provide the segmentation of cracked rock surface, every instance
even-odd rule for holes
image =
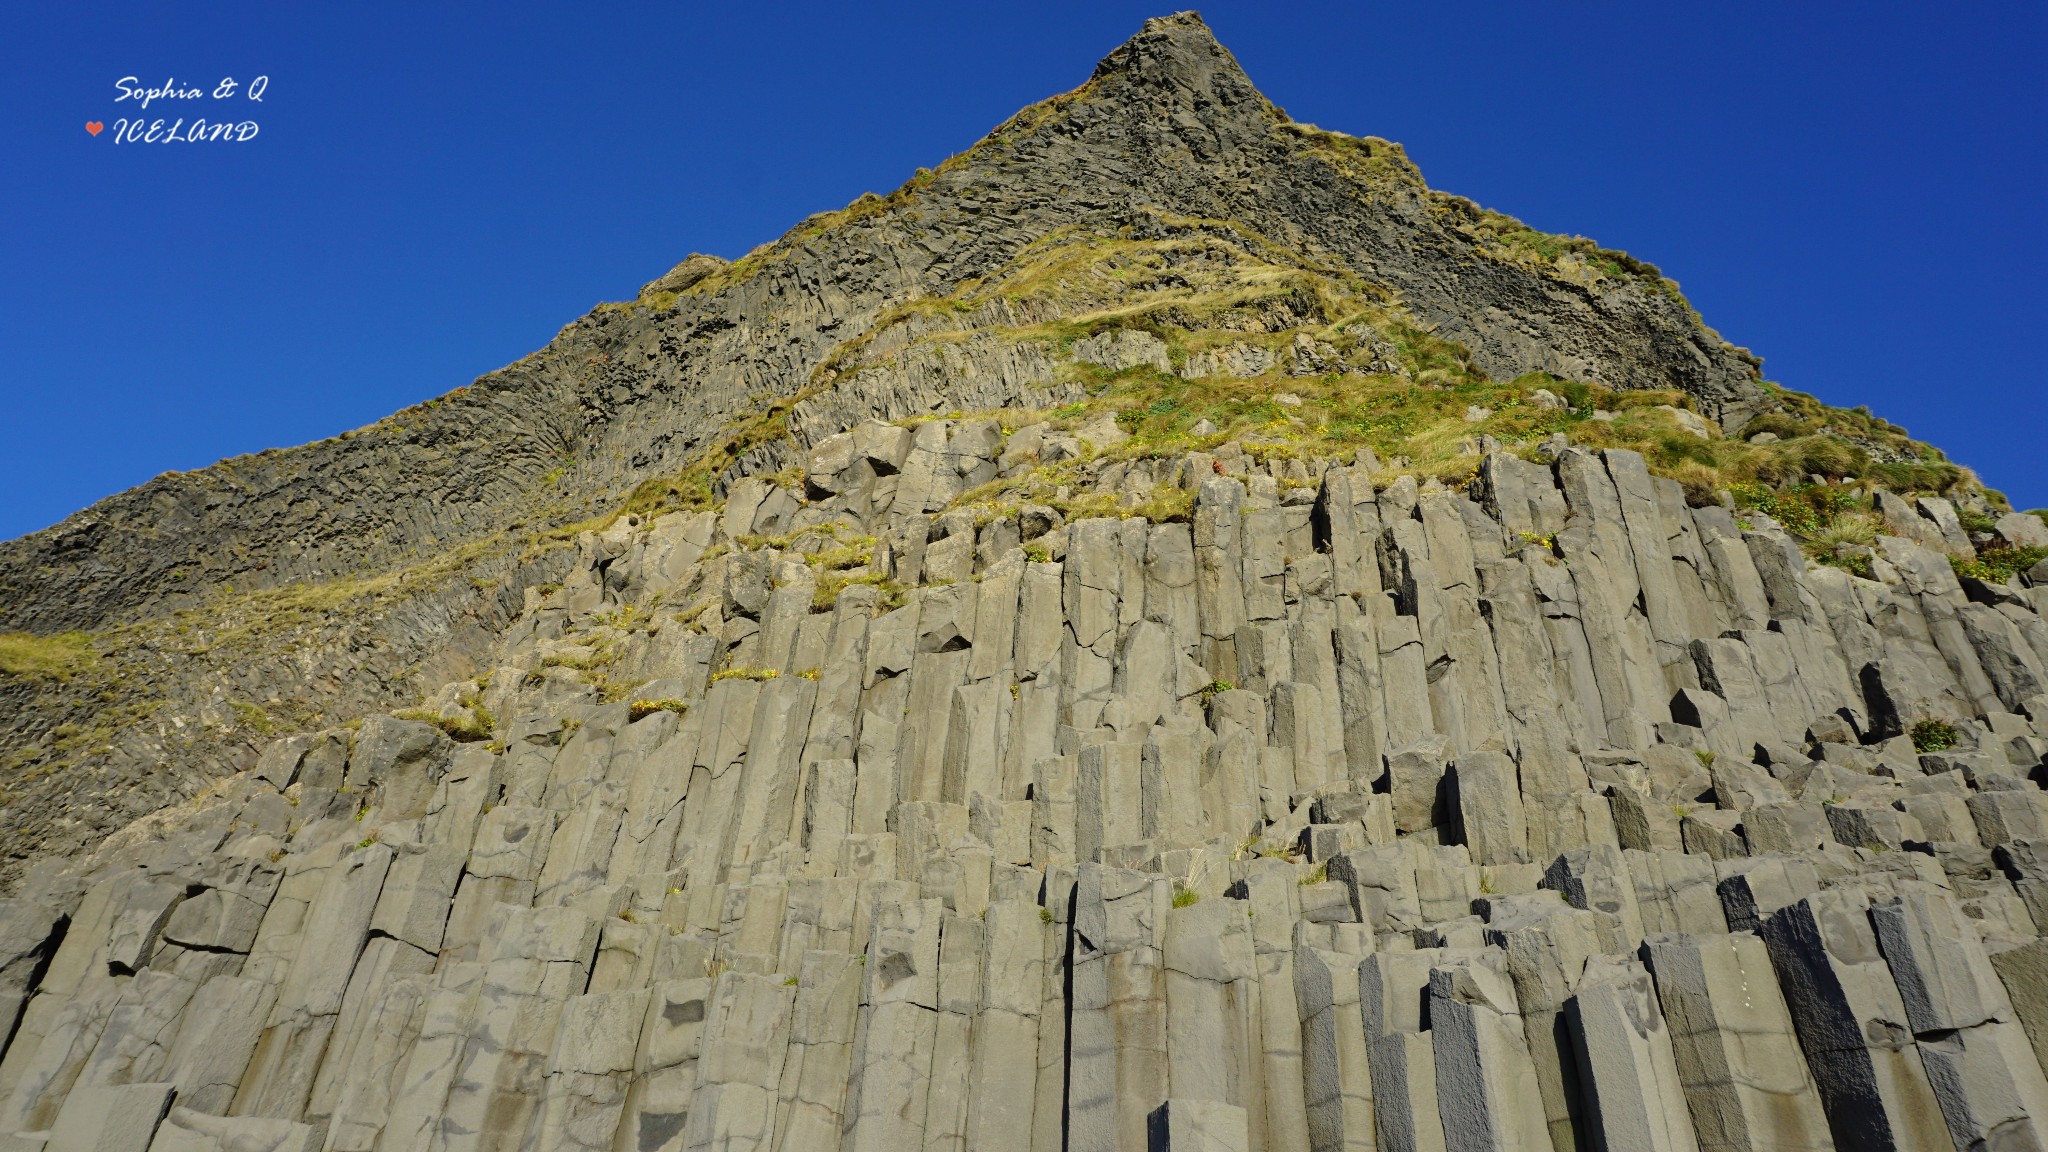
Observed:
[[[2048,1146],[2048,580],[1957,577],[1969,530],[1946,501],[1858,490],[1883,523],[1859,574],[1819,561],[1771,517],[1700,500],[1627,448],[1480,439],[1452,448],[1457,482],[1309,436],[1222,434],[1204,415],[1096,404],[1134,379],[1272,386],[1273,430],[1324,420],[1344,379],[1437,388],[1407,324],[1426,321],[1496,378],[1546,375],[1691,398],[1636,417],[1710,444],[1767,404],[1752,364],[1651,284],[1540,271],[1489,251],[1388,154],[1328,148],[1271,109],[1192,15],[1153,20],[1079,91],[1021,114],[950,169],[732,265],[698,257],[461,396],[340,440],[154,482],[0,551],[9,627],[126,627],[229,579],[280,582],[458,545],[659,479],[674,490],[524,553],[475,552],[378,602],[356,665],[230,663],[329,680],[339,722],[215,742],[203,769],[133,754],[178,783],[94,804],[90,773],[40,798],[75,824],[70,841],[22,841],[13,896],[0,903],[0,1136],[24,1152],[683,1152],[689,1150],[1981,1149]],[[1026,336],[1125,299],[1063,266],[1063,228],[1171,253],[1180,329],[1121,319],[1039,342]],[[1315,292],[1244,293],[1277,258],[1224,219],[1398,293],[1351,318]],[[922,311],[899,306],[977,278],[1051,288]],[[1551,389],[1503,385],[1476,419],[1570,409]],[[570,504],[524,504],[563,446],[593,465],[545,482]],[[769,392],[776,435],[715,439]]]

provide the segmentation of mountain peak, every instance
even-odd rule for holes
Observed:
[[[1217,39],[1199,14],[1191,10],[1148,19],[1139,32],[1099,61],[1090,81],[1108,98],[1143,94],[1150,102],[1165,92],[1192,98],[1195,103],[1231,107],[1247,102],[1266,103],[1232,54]]]

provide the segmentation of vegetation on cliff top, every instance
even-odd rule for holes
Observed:
[[[1046,505],[1066,516],[1133,515],[1168,521],[1189,515],[1190,493],[1171,484],[1119,495],[1087,491],[1085,474],[1107,462],[1238,452],[1257,459],[1349,459],[1370,448],[1384,484],[1403,474],[1456,486],[1471,482],[1487,449],[1538,457],[1557,433],[1583,448],[1627,448],[1642,453],[1653,473],[1677,481],[1693,505],[1726,502],[1770,516],[1807,542],[1814,557],[1869,575],[1866,553],[1879,528],[1868,512],[1869,488],[1957,496],[2001,508],[2005,501],[1929,446],[1863,408],[1841,409],[1771,384],[1777,407],[1740,429],[1721,430],[1691,411],[1693,400],[1678,391],[1624,390],[1536,373],[1505,381],[1491,380],[1463,347],[1428,330],[1384,290],[1234,223],[1154,215],[1114,236],[1064,229],[1030,244],[994,276],[962,283],[951,294],[902,303],[826,357],[806,388],[734,421],[717,444],[679,473],[644,482],[613,515],[707,508],[742,457],[789,436],[789,415],[800,403],[864,372],[896,372],[912,348],[989,337],[1039,346],[1060,380],[1085,398],[1054,409],[942,414],[997,419],[1005,432],[1033,423],[1070,435],[1109,416],[1122,436],[983,485],[954,502],[984,518],[1009,514],[1026,501]],[[1608,274],[1656,280],[1656,269],[1573,238],[1547,237],[1468,204],[1466,223],[1543,258],[1580,260]],[[1151,338],[1138,363],[1112,367],[1077,359],[1077,345],[1122,331]],[[880,580],[851,561],[822,568],[817,598],[827,604],[849,583]],[[1374,142],[1344,146],[1382,161],[1399,179],[1399,157]]]

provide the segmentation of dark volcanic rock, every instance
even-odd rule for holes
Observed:
[[[1385,286],[1500,379],[1535,369],[1627,387],[1683,388],[1732,429],[1766,403],[1753,364],[1702,326],[1680,299],[1641,281],[1597,289],[1498,258],[1458,228],[1475,210],[1426,188],[1394,146],[1347,142],[1339,149],[1274,108],[1193,13],[1158,19],[1105,59],[1082,89],[1022,112],[903,203],[792,231],[743,279],[687,262],[647,288],[682,294],[663,310],[595,310],[538,352],[443,398],[338,438],[162,476],[0,548],[0,627],[40,632],[96,627],[200,601],[221,584],[262,587],[361,573],[502,531],[512,520],[571,518],[684,461],[751,397],[800,390],[833,347],[860,334],[885,307],[988,273],[1052,230],[1141,228],[1157,214],[1236,221]],[[1342,160],[1378,149],[1380,174],[1370,177]]]

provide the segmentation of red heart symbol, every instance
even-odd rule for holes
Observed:
[[[85,127],[88,133],[96,137],[104,128],[103,123],[98,121],[91,121],[86,123]]]

